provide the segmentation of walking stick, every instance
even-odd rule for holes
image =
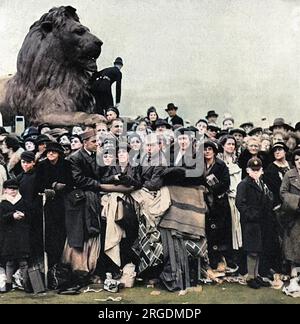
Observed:
[[[48,287],[48,276],[47,278],[48,272],[48,258],[46,250],[46,230],[45,213],[46,193],[40,193],[38,194],[42,196],[42,201],[43,209],[42,207],[43,213],[43,260],[44,266],[45,284],[45,288],[47,291]]]

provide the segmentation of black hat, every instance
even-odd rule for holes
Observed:
[[[241,124],[240,127],[243,128],[247,126],[254,127],[254,124],[251,122],[245,122]]]
[[[164,110],[167,111],[172,110],[176,110],[179,108],[173,104],[175,103],[170,103],[166,106],[168,107]]]
[[[9,179],[5,181],[4,180],[3,187],[5,189],[17,189],[19,188],[19,184],[17,180],[15,179]]]
[[[216,138],[219,139],[224,136],[228,135],[228,133],[229,135],[228,130],[224,129],[226,130],[222,130],[217,133]]]
[[[257,171],[261,169],[262,167],[262,163],[261,159],[257,158],[258,157],[254,157],[250,159],[249,159],[247,163],[247,167],[253,170],[253,171]]]
[[[213,109],[212,111],[208,111],[207,114],[206,119],[210,118],[208,117],[214,117],[212,116],[217,117],[219,116]]]
[[[156,108],[153,106],[152,106],[148,108],[147,113],[147,115],[148,119],[151,112],[155,112],[157,114]]]
[[[35,141],[36,144],[39,145],[45,143],[52,142],[48,136],[46,135],[42,135],[44,134],[40,135],[39,135]]]
[[[29,151],[25,151],[21,153],[21,160],[23,160],[27,162],[31,162],[35,160],[35,154],[33,152]]]
[[[300,122],[297,122],[295,126],[295,131],[300,131]]]
[[[211,147],[216,155],[217,155],[219,151],[219,147],[217,143],[211,140],[206,140],[204,143],[204,148],[209,147]]]
[[[194,131],[192,130],[191,129],[187,127],[182,127],[181,125],[181,127],[175,130],[174,135],[177,137],[181,135],[186,135],[191,136],[191,133]]]
[[[251,136],[258,132],[262,132],[262,128],[260,127],[257,127],[253,128],[253,129],[249,131],[248,135]]]
[[[24,131],[21,136],[24,139],[28,137],[32,137],[36,139],[38,136],[39,134],[40,136],[38,129],[35,127],[31,126],[24,130]]]
[[[201,122],[205,123],[208,127],[208,121],[205,119],[201,118],[194,124],[196,125]]]
[[[5,128],[1,126],[0,129],[0,135],[5,135],[9,134]]]
[[[123,65],[123,61],[121,57],[117,57],[114,62],[115,65]]]
[[[74,134],[70,137],[70,141],[71,140],[76,138],[79,139],[80,142],[83,143],[83,141],[80,135],[76,134]]]
[[[55,142],[50,142],[46,144],[45,154],[46,153],[50,151],[58,152],[60,154],[64,154],[64,152],[63,148],[59,143]]]
[[[36,143],[36,138],[31,137],[27,137],[24,139],[24,143],[29,142]]]
[[[213,131],[217,132],[217,133],[221,131],[221,129],[217,126],[213,124],[208,124],[208,125],[207,129]]]
[[[242,135],[244,137],[246,137],[246,132],[241,128],[233,128],[235,129],[231,129],[229,132],[230,135],[233,135],[234,133],[238,133]]]
[[[161,126],[165,126],[167,129],[171,129],[172,126],[165,120],[161,118],[158,118],[155,123],[154,127],[155,129]]]
[[[275,118],[275,119],[272,126],[269,127],[269,128],[272,132],[274,128],[277,127],[282,127],[288,130],[292,128],[293,129],[290,125],[286,124],[283,118]]]
[[[118,119],[120,114],[118,108],[114,107],[109,107],[106,112],[107,114],[108,111],[112,111],[116,113]]]
[[[286,152],[288,152],[289,149],[288,148],[284,142],[276,142],[271,148],[271,152],[274,152],[276,148],[281,148]]]

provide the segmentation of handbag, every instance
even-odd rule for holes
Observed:
[[[77,205],[85,201],[86,198],[85,195],[84,191],[80,189],[76,189],[69,193],[69,199],[73,205]]]

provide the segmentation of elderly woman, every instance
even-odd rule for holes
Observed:
[[[65,193],[72,190],[72,179],[70,162],[64,159],[64,152],[62,147],[59,143],[51,142],[47,144],[45,153],[47,158],[38,164],[36,172],[37,188],[38,192],[47,194],[46,195],[47,200],[45,205],[46,229],[46,250],[48,254],[48,261],[50,267],[60,262],[66,238],[65,219],[65,206],[64,201]]]
[[[285,259],[290,263],[291,267],[291,276],[297,276],[296,272],[295,267],[300,264],[300,195],[300,149],[296,149],[293,154],[292,161],[295,167],[287,172],[285,174],[281,185],[280,192],[283,203],[282,209],[286,211],[285,220],[285,224],[283,242],[283,251]]]

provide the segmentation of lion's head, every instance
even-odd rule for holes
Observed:
[[[6,100],[9,106],[11,115],[19,114],[24,116],[29,121],[45,121],[49,115],[57,114],[58,118],[60,114],[81,111],[89,113],[93,110],[95,100],[90,92],[89,85],[90,73],[97,70],[96,60],[101,52],[102,41],[90,33],[89,29],[81,24],[74,8],[69,6],[54,7],[31,26],[18,55],[16,75],[10,80],[7,87]]]

